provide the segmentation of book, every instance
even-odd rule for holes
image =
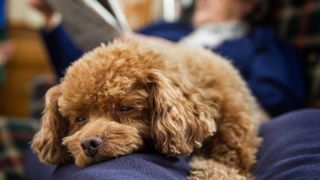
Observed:
[[[90,50],[98,46],[102,43],[106,43],[112,40],[116,37],[125,32],[131,31],[128,24],[125,16],[122,10],[118,0],[53,0],[49,0],[49,2],[52,6],[56,10],[61,13],[63,21],[62,22],[64,27],[66,31],[70,36],[76,45],[85,51]]]

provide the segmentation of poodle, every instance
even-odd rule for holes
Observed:
[[[227,60],[205,49],[185,46],[180,44],[172,45],[146,45],[125,41],[116,41],[107,45],[103,45],[88,53],[70,66],[60,84],[53,87],[47,92],[45,100],[45,107],[40,130],[34,137],[32,143],[32,148],[38,155],[41,162],[52,164],[61,164],[73,161],[77,166],[84,167],[109,159],[132,153],[145,148],[151,144],[154,149],[167,156],[192,155],[190,179],[254,179],[250,172],[255,162],[255,156],[261,140],[257,135],[257,129],[266,117],[249,90],[238,72]]]

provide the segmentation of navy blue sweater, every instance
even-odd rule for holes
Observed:
[[[274,33],[266,28],[262,27],[252,28],[247,35],[241,38],[227,41],[222,44],[217,48],[211,50],[229,59],[239,70],[244,79],[247,81],[249,87],[262,106],[270,115],[274,116],[303,107],[304,101],[304,85],[300,62],[292,48],[278,39]],[[75,60],[79,58],[84,52],[78,48],[73,44],[68,35],[61,25],[53,31],[49,33],[43,33],[44,40],[50,55],[52,63],[58,76],[62,77],[65,69]],[[186,24],[178,23],[171,24],[165,23],[157,23],[138,31],[142,34],[161,37],[173,41],[178,41],[193,31],[192,27]]]

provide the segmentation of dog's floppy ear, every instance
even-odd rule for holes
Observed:
[[[161,72],[156,71],[149,74],[150,86],[150,100],[152,109],[151,120],[151,135],[155,143],[156,149],[165,154],[174,156],[183,154],[186,155],[192,153],[194,147],[200,147],[205,138],[211,135],[215,132],[216,128],[211,112],[204,112],[203,110],[206,105],[196,101],[198,99],[190,96],[197,96],[197,94],[187,94],[188,92],[180,86],[172,82],[172,80],[161,73]]]
[[[61,143],[63,137],[67,134],[68,128],[68,122],[61,115],[58,110],[58,99],[61,94],[60,86],[56,85],[47,91],[45,99],[45,108],[40,127],[40,131],[34,136],[32,143],[32,149],[37,153],[39,158],[41,162],[51,164],[61,164],[67,162],[70,157],[65,148]]]

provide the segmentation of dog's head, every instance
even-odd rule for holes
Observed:
[[[83,167],[102,160],[128,154],[142,148],[146,142],[150,142],[159,152],[169,155],[183,155],[190,154],[195,147],[200,147],[203,140],[215,131],[215,124],[210,113],[214,111],[201,102],[203,94],[197,92],[196,88],[186,86],[183,80],[165,72],[166,66],[162,55],[158,53],[135,44],[116,42],[106,47],[101,47],[87,54],[75,63],[67,70],[66,75],[60,84],[50,89],[46,95],[46,105],[40,130],[35,136],[32,143],[32,147],[38,154],[42,162],[53,164],[60,164],[74,159],[77,165]]]

